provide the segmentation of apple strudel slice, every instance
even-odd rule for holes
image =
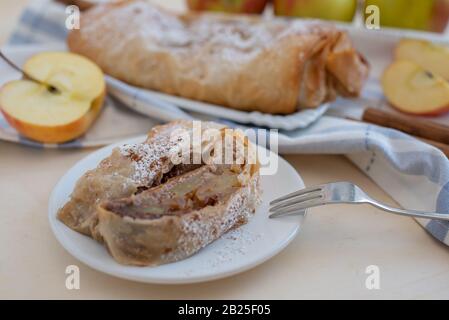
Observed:
[[[259,200],[259,165],[256,158],[249,153],[255,151],[247,138],[237,131],[231,131],[232,145],[223,137],[230,132],[222,126],[208,121],[201,123],[201,150],[197,151],[193,146],[186,147],[185,140],[187,136],[192,137],[196,134],[191,121],[179,121],[153,128],[144,144],[125,145],[115,149],[110,156],[102,161],[97,168],[88,172],[79,179],[69,201],[58,213],[58,218],[73,230],[86,234],[105,244],[114,259],[123,264],[144,266],[149,265],[153,266],[183,259],[193,254],[231,229],[246,223],[255,210]],[[189,162],[181,162],[179,157],[183,150],[187,152]],[[225,154],[231,150],[231,162],[225,160]],[[191,163],[198,154],[200,152],[200,162]]]

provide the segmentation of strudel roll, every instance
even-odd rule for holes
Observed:
[[[195,13],[175,14],[141,0],[131,0],[115,4],[99,5],[83,14],[81,20],[81,28],[70,33],[67,40],[70,50],[86,56],[98,64],[107,74],[130,84],[186,98],[203,101],[242,110],[255,110],[267,113],[282,114],[291,113],[302,107],[315,107],[340,95],[355,96],[359,94],[368,75],[369,69],[368,63],[354,48],[347,34],[328,23],[304,20],[266,19],[249,16],[224,15],[207,13]]]
[[[210,122],[201,122],[200,155],[191,144],[186,148],[185,138],[194,136],[194,127],[191,121],[178,121],[152,129],[146,142],[133,145],[125,145],[116,149],[94,169],[83,175],[77,183],[69,201],[58,213],[58,218],[69,227],[76,231],[86,234],[103,243],[116,261],[126,265],[152,266],[176,261],[190,256],[231,229],[246,223],[255,210],[259,200],[259,165],[256,158],[252,156],[254,148],[247,138],[237,131],[231,131],[231,145],[226,137],[229,131],[220,125]],[[189,161],[183,162],[175,161],[185,150]],[[222,161],[226,152],[231,152],[230,161]]]

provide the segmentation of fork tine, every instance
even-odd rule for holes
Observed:
[[[318,199],[322,197],[322,192],[320,191],[317,191],[313,192],[302,194],[298,196],[294,196],[284,201],[279,202],[274,206],[270,208],[270,212],[272,212],[282,208],[285,208],[301,202],[307,201],[309,200]]]
[[[292,214],[297,213],[309,208],[319,206],[325,204],[325,202],[320,198],[316,198],[310,200],[304,201],[291,206],[287,208],[282,208],[274,212],[270,215],[269,214],[269,218],[275,218]]]
[[[297,209],[299,210],[295,210],[290,213],[276,212],[269,215],[269,217],[270,219],[282,217],[287,216],[298,214],[298,215],[303,214],[305,214],[306,210],[306,209],[301,210]]]
[[[303,189],[300,190],[286,195],[276,199],[270,202],[270,206],[276,204],[280,202],[291,198],[297,196],[301,196],[301,195],[317,191],[321,191],[322,189],[322,187],[318,186],[313,186],[315,187],[311,187]]]

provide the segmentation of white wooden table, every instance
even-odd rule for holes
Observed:
[[[0,141],[0,298],[101,298],[216,299],[225,298],[247,299],[354,298],[449,298],[449,249],[434,240],[412,219],[389,215],[367,206],[354,206],[342,205],[311,210],[301,233],[282,253],[260,266],[237,276],[208,283],[177,286],[147,285],[114,278],[91,269],[77,261],[62,248],[51,233],[47,218],[47,203],[50,192],[57,181],[68,169],[93,150],[51,151],[34,149]],[[393,203],[389,197],[376,186],[343,156],[287,156],[287,160],[301,173],[307,185],[350,179],[361,186],[373,196],[386,202]],[[4,42],[27,1],[23,0],[0,1],[0,43]],[[65,268],[72,264],[79,265],[81,273],[81,290],[67,290],[65,286]],[[380,269],[380,290],[368,290],[365,285],[366,276],[365,271],[368,265],[377,265]]]

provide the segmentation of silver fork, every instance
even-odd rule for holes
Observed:
[[[360,187],[349,182],[336,182],[307,188],[300,190],[274,200],[270,204],[269,210],[272,214],[268,217],[273,218],[284,216],[303,213],[305,209],[330,204],[338,204],[342,203],[349,204],[362,204],[367,203],[385,211],[395,214],[406,216],[424,218],[428,219],[449,220],[449,214],[400,209],[388,206],[373,199],[366,194]]]

